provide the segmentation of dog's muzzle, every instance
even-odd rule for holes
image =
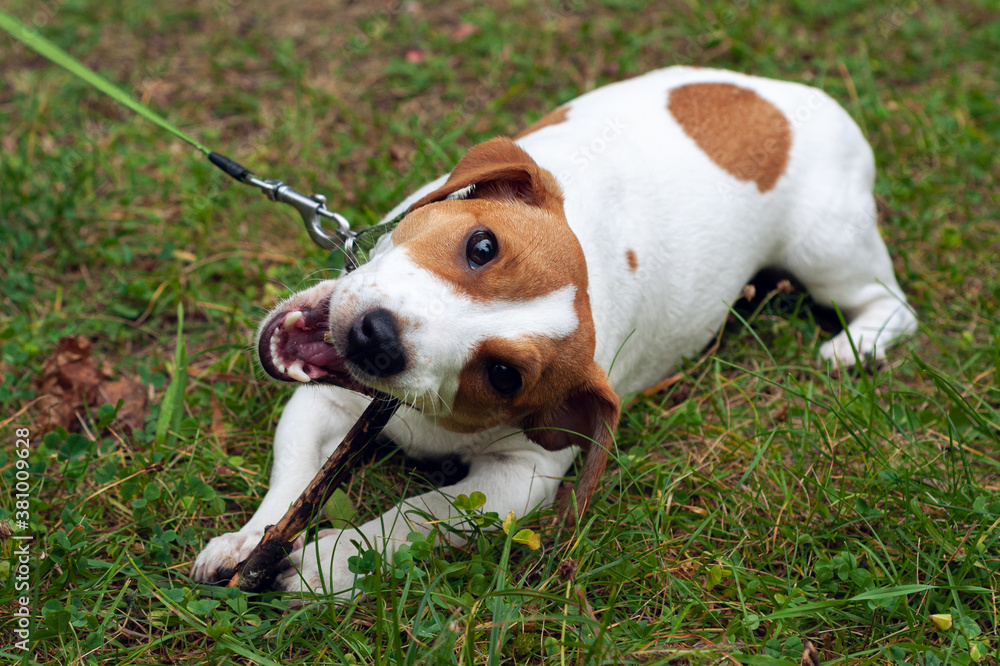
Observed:
[[[363,315],[356,320],[347,333],[346,359],[355,367],[366,375],[381,378],[393,376],[403,371],[407,364],[400,338],[398,325],[394,316],[387,309],[376,309]]]
[[[344,358],[338,352],[329,337],[329,301],[324,299],[315,307],[286,310],[273,313],[265,323],[259,337],[257,351],[262,368],[272,377],[280,381],[308,383],[315,382],[332,384],[368,394],[370,390],[355,379],[346,367]]]

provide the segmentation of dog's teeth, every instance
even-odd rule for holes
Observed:
[[[284,365],[279,361],[276,365],[277,369],[282,373],[286,373],[286,369]]]
[[[311,381],[310,377],[303,371],[303,361],[298,360],[288,366],[285,372],[291,378],[303,383],[310,383]]]
[[[303,313],[300,311],[295,311],[286,315],[283,321],[282,326],[283,330],[289,330],[303,317]]]

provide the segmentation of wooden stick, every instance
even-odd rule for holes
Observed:
[[[269,588],[277,574],[278,566],[292,550],[292,543],[323,505],[329,495],[350,476],[352,469],[369,449],[400,404],[396,399],[386,395],[378,394],[305,490],[276,525],[267,526],[263,537],[245,561],[237,565],[236,572],[226,587],[238,587],[245,592],[260,592]]]

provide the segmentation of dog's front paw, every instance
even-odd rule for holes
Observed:
[[[246,559],[263,536],[263,529],[245,529],[238,532],[226,533],[211,539],[195,560],[190,573],[191,577],[198,582],[217,584],[226,582],[234,575],[237,564]]]
[[[348,560],[351,555],[357,554],[357,549],[345,538],[340,538],[334,529],[324,536],[290,553],[287,559],[288,567],[277,576],[274,585],[276,589],[297,593],[331,594],[338,599],[349,599],[355,595],[353,588],[355,577],[349,570]]]
[[[247,558],[263,537],[264,529],[245,528],[237,532],[223,534],[211,539],[195,560],[190,573],[191,578],[198,582],[217,584],[228,582],[236,571],[236,566]],[[301,547],[303,543],[302,536],[295,543],[295,547]]]

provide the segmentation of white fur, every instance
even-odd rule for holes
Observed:
[[[667,376],[680,360],[697,354],[715,334],[748,280],[761,268],[776,267],[791,271],[821,304],[836,304],[849,320],[849,329],[820,347],[820,358],[852,365],[856,348],[861,357],[881,357],[893,340],[916,329],[916,320],[896,281],[888,254],[875,225],[874,156],[857,126],[834,100],[814,88],[723,71],[672,67],[599,89],[570,102],[567,120],[536,131],[517,142],[563,186],[566,216],[586,255],[591,306],[597,337],[595,357],[620,395],[640,390]],[[460,454],[471,466],[466,480],[405,501],[387,514],[346,533],[330,535],[293,553],[279,584],[289,590],[313,588],[351,595],[347,558],[357,552],[352,539],[392,552],[411,530],[428,531],[419,511],[444,520],[455,515],[448,497],[479,490],[487,495],[486,511],[523,513],[535,506],[552,502],[561,477],[573,460],[574,450],[546,452],[511,427],[461,435],[440,430],[414,410],[404,409],[390,423],[386,435],[415,455]],[[577,325],[570,292],[559,292],[530,303],[475,303],[414,264],[390,242],[384,242],[372,262],[334,285],[323,283],[346,318],[388,301],[415,317],[435,320],[415,345],[419,356],[407,379],[409,392],[434,416],[452,403],[457,373],[477,340],[489,335],[568,335]],[[762,194],[753,182],[741,181],[715,165],[683,131],[667,110],[667,91],[682,84],[724,82],[753,90],[788,116],[794,134],[787,167],[774,188]],[[367,399],[337,388],[298,388],[283,413],[276,435],[271,487],[256,514],[240,532],[214,538],[198,557],[191,573],[196,580],[214,580],[218,571],[246,557],[266,525],[277,521],[363,410]],[[414,193],[386,216],[388,220],[443,183],[445,175]],[[639,265],[633,272],[625,258],[630,249]]]

